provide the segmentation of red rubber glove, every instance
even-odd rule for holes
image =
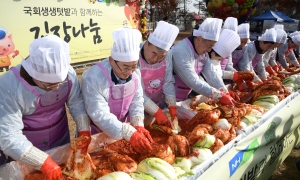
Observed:
[[[150,143],[153,143],[154,142],[148,130],[147,131],[144,127],[140,126],[134,126],[136,130],[142,134],[148,139]]]
[[[130,143],[133,148],[138,152],[141,153],[149,152],[153,149],[152,148],[148,139],[141,133],[137,131],[134,133],[133,134],[130,139]]]
[[[244,92],[245,90],[244,84],[243,83],[239,83],[238,85],[237,83],[238,89],[240,92]]]
[[[172,120],[176,117],[177,117],[177,106],[169,106],[169,109],[168,107]]]
[[[238,95],[232,90],[230,89],[228,89],[228,91],[231,97],[236,101],[240,101],[240,99]]]
[[[238,74],[238,72],[234,72],[234,74],[232,80],[237,83],[241,83],[243,81],[243,77]]]
[[[171,127],[170,123],[167,117],[160,108],[159,108],[155,114],[154,113],[154,118],[155,116],[156,120],[159,125],[163,125],[166,126]]]
[[[40,169],[41,173],[42,171],[44,175],[45,175],[47,180],[61,180],[62,176],[62,171],[60,167],[61,166],[59,166],[52,160],[50,156],[48,156]]]
[[[247,85],[249,89],[253,87],[254,85],[255,84],[251,81],[247,81],[246,84]]]
[[[222,96],[219,101],[221,105],[233,105],[234,103],[235,102],[233,98],[228,94],[223,93]]]
[[[275,72],[271,66],[267,66],[266,69],[267,72],[271,75],[273,75]]]
[[[269,80],[262,80],[262,83],[265,83]],[[260,82],[259,81],[259,83],[260,83]]]
[[[78,137],[84,136],[88,138],[81,141],[81,145],[76,148],[81,149],[82,149],[81,154],[87,154],[88,147],[91,141],[91,132],[89,131],[80,131]]]
[[[278,71],[279,73],[280,69],[279,65],[274,65],[273,68],[277,73]]]

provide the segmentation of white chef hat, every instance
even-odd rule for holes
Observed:
[[[223,58],[225,58],[229,56],[240,44],[240,39],[239,35],[235,32],[231,30],[227,29],[223,29],[220,34],[220,38],[219,39],[215,45],[212,49],[217,53]]]
[[[240,37],[241,38],[249,38],[250,36],[250,28],[249,23],[242,23],[244,24],[240,24],[238,27],[238,31],[237,29],[238,34]]]
[[[69,45],[59,37],[55,35],[49,35],[42,38],[36,39],[31,43],[29,48],[30,56],[25,60],[23,59],[21,63],[22,65],[29,75],[35,79],[45,82],[52,83],[60,82],[65,80],[67,76],[70,64]]]
[[[237,32],[238,23],[237,18],[231,17],[227,17],[225,21],[224,22],[223,29],[227,29]]]
[[[128,62],[137,61],[139,58],[139,52],[140,48],[139,46],[141,42],[141,38],[142,36],[139,30],[135,29],[125,28],[115,30],[112,34],[114,43],[112,48],[111,51],[111,55],[113,59],[119,61],[124,62]]]
[[[176,26],[168,23],[164,21],[159,21],[159,22],[153,33],[150,34],[148,40],[150,43],[158,47],[167,51],[168,51],[173,44],[179,32],[179,28]]]
[[[291,38],[294,43],[298,46],[300,46],[300,34],[296,34],[298,35],[291,36],[293,37]]]
[[[284,25],[282,24],[275,24],[274,28],[276,29],[280,29],[284,30]]]
[[[300,34],[300,31],[295,31],[291,33],[290,32],[289,37],[290,37]]]
[[[220,33],[223,20],[216,18],[206,18],[202,24],[200,25],[198,29],[194,29],[193,32],[193,36],[200,36],[205,39],[214,41],[218,41]]]
[[[286,39],[287,39],[287,35],[285,31],[282,29],[276,29],[276,42],[279,43],[285,43]]]
[[[263,41],[276,42],[276,30],[273,28],[269,28],[271,29],[266,29],[266,31],[261,35],[263,36],[258,37],[259,42],[260,41]]]

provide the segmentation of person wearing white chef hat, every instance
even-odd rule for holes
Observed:
[[[226,64],[224,64],[224,68],[222,68],[222,61],[229,56],[233,51],[235,49],[239,46],[240,42],[240,40],[238,34],[228,29],[223,29],[220,35],[220,37],[214,47],[213,45],[212,51],[208,53],[212,63],[214,66],[219,68],[215,70],[221,78],[223,75],[223,71],[225,68]]]
[[[221,41],[219,40],[213,49],[213,50],[218,49],[216,50],[221,51],[221,49],[226,50],[229,52],[228,56],[224,57],[222,56],[223,58],[220,63],[221,68],[223,72],[221,77],[226,81],[224,82],[228,82],[228,80],[232,80],[235,82],[239,82],[243,80],[243,78],[235,71],[237,71],[233,66],[232,53],[236,48],[240,47],[241,42],[239,33],[237,35],[238,29],[238,22],[236,18],[232,17],[228,17],[228,19],[227,17],[223,26],[223,32],[225,29],[233,31],[235,33],[229,32],[227,30],[226,34],[228,34],[228,36],[234,38],[232,39],[231,39],[225,36],[227,35],[223,35],[223,39],[225,39]],[[240,34],[241,32],[246,34],[250,30],[248,29],[244,29],[248,27],[245,27],[245,28],[241,30],[243,31],[239,30]],[[239,43],[237,40],[238,37]],[[236,47],[233,49],[231,48]]]
[[[43,151],[71,142],[68,127],[68,120],[65,107],[65,103],[77,126],[78,134],[87,138],[81,141],[82,146],[78,147],[83,154],[87,153],[88,146],[91,140],[90,121],[85,109],[78,79],[74,70],[70,64],[69,45],[56,35],[49,35],[42,38],[36,39],[30,44],[28,58],[22,60],[21,64],[11,68],[11,70],[0,76],[0,97],[3,103],[0,109],[0,165],[9,161],[8,157],[30,165],[36,169],[42,171],[48,179],[60,179],[62,176],[61,168],[54,162],[48,154]]]
[[[144,127],[144,121],[143,90],[141,84],[141,74],[138,68],[138,63],[141,38],[141,33],[136,29],[123,28],[115,30],[112,34],[114,43],[111,52],[111,54],[107,59],[103,60],[84,72],[82,76],[82,91],[87,112],[93,122],[92,127],[92,134],[102,131],[112,138],[118,140],[123,138],[128,141],[137,152],[144,153],[151,151],[150,143],[153,142],[149,132]]]
[[[237,71],[233,66],[232,54],[234,50],[239,47],[241,48],[243,47],[241,44],[244,39],[240,38],[242,33],[242,35],[247,37],[247,34],[249,37],[249,24],[244,24],[238,27],[237,23],[237,19],[233,17],[228,17],[225,21],[223,28],[223,29],[227,29],[232,31],[236,33],[232,35],[233,39],[230,39],[224,37],[224,39],[228,39],[229,40],[225,40],[231,43],[229,44],[236,48],[230,52],[228,56],[222,59],[220,63],[222,71],[223,71],[222,75],[222,79],[223,77],[225,83],[231,83],[230,79],[231,80],[232,80],[239,85],[243,82],[245,76],[239,76],[240,72]],[[238,96],[234,95],[233,90],[232,92],[229,88],[228,90],[232,97],[233,97],[237,100],[239,99]],[[228,48],[227,45],[224,45],[225,42],[221,43],[217,43],[219,47],[223,46]],[[242,74],[248,73],[252,73],[249,71],[243,71]],[[239,44],[236,40],[237,37],[239,41]],[[236,43],[239,45],[235,47]],[[247,38],[245,43],[246,43],[248,39]],[[237,33],[239,32],[240,34]]]
[[[173,74],[173,67],[171,58],[164,58],[172,55],[168,52],[175,40],[179,32],[178,27],[163,21],[160,21],[155,29],[153,33],[151,33],[147,41],[141,44],[139,63],[142,79],[142,83],[144,91],[144,104],[145,112],[155,117],[158,124],[170,126],[168,119],[162,110],[167,104],[172,119],[177,116],[177,112],[175,92]]]
[[[241,77],[238,72],[235,70],[225,70],[225,67],[223,63],[222,65],[222,61],[230,56],[233,51],[240,45],[240,39],[239,35],[235,32],[231,30],[227,29],[223,29],[221,32],[220,37],[215,46],[213,46],[212,51],[208,53],[210,58],[210,60],[214,66],[213,67],[215,68],[211,70],[217,72],[218,76],[219,76],[223,79],[228,80],[232,80],[235,82],[239,82],[244,80],[242,75]],[[229,88],[228,90],[230,94],[235,100],[239,100],[238,96],[236,96]]]
[[[222,23],[222,19],[212,18],[207,18],[200,26],[199,28],[193,30],[193,35],[178,42],[171,48],[173,63],[175,83],[176,97],[177,101],[181,101],[187,99],[190,92],[193,90],[203,96],[217,100],[224,105],[230,105],[234,102],[233,98],[229,95],[226,87],[224,84],[222,79],[218,76],[216,72],[212,72],[213,65],[210,61],[207,52],[210,52],[212,48],[218,40],[221,29]],[[205,75],[206,81],[205,81],[200,77],[200,73]]]
[[[290,34],[287,39],[284,43],[283,45],[279,46],[277,51],[278,53],[278,62],[282,67],[288,71],[292,72],[294,70],[290,68],[289,67],[288,62],[292,63],[293,65],[294,66],[298,68],[300,67],[299,63],[293,52],[294,49],[299,47],[300,45],[300,34],[297,33],[299,32],[295,32],[291,34]]]
[[[222,31],[226,29],[229,30],[233,31],[233,32],[237,33],[238,27],[238,22],[236,18],[232,17],[227,17],[225,21],[223,26],[223,30]],[[226,57],[224,57],[221,61],[221,66],[222,70],[231,71],[236,71],[236,70],[233,66],[232,57],[231,53]],[[226,44],[221,43],[224,45]]]
[[[267,72],[271,75],[272,75],[276,72],[279,72],[279,66],[276,62],[276,60],[277,48],[285,43],[286,39],[287,39],[287,35],[285,31],[284,30],[280,28],[281,29],[275,29],[276,31],[276,42],[271,49],[267,51],[263,57],[263,61]]]
[[[265,31],[257,40],[247,43],[247,47],[246,51],[242,57],[238,64],[239,69],[243,71],[248,70],[252,71],[254,74],[254,80],[252,81],[247,81],[246,83],[248,87],[248,88],[252,88],[255,82],[256,83],[260,84],[267,80],[266,72],[262,58],[265,53],[266,52],[270,49],[272,48],[276,41],[276,31],[274,28],[270,28]],[[253,70],[256,69],[256,71]]]
[[[243,23],[238,26],[238,28],[237,32],[240,38],[240,44],[232,53],[232,61],[234,69],[238,70],[239,71],[238,63],[241,59],[246,50],[247,46],[246,46],[249,40],[250,34],[249,27],[250,29],[249,23]]]
[[[224,22],[223,29],[228,29],[233,31],[237,33],[238,27],[238,22],[237,18],[231,17],[227,17],[225,21]]]

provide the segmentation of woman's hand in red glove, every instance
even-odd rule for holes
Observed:
[[[219,101],[221,105],[234,105],[235,100],[228,94],[223,93],[222,96]]]
[[[58,164],[56,163],[52,160],[50,156],[48,156],[44,162],[41,168],[40,169],[41,173],[42,171],[44,175],[45,175],[47,180],[61,180],[62,176],[62,171],[60,167],[60,166],[56,165]]]
[[[153,143],[154,142],[148,130],[147,131],[144,127],[140,126],[134,126],[137,131],[141,133],[148,139],[150,143]]]
[[[82,149],[81,153],[83,154],[87,154],[88,147],[91,141],[91,132],[89,131],[80,131],[78,135],[78,137],[83,137],[81,136],[85,137],[81,142],[79,146],[76,148],[81,149]]]
[[[156,117],[157,124],[166,126],[171,127],[170,123],[167,117],[159,107],[157,111],[154,115],[155,119]]]
[[[168,107],[172,120],[176,117],[177,117],[177,106],[169,106],[169,109]]]
[[[138,152],[141,153],[146,153],[151,151],[152,149],[152,148],[148,139],[141,133],[137,131],[135,132],[134,132],[130,139],[130,143],[133,148]]]

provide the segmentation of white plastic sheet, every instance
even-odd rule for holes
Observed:
[[[32,167],[24,164],[18,161],[13,161],[4,165],[0,166],[0,180],[21,180],[25,178],[25,176],[35,171]],[[57,164],[62,164],[66,163],[71,151],[70,143],[62,146],[54,148],[50,150],[46,151]],[[103,133],[98,133],[100,134],[93,135],[92,138],[91,143],[89,147],[88,152],[91,152],[102,149],[105,145],[110,144],[116,141],[105,134]]]

